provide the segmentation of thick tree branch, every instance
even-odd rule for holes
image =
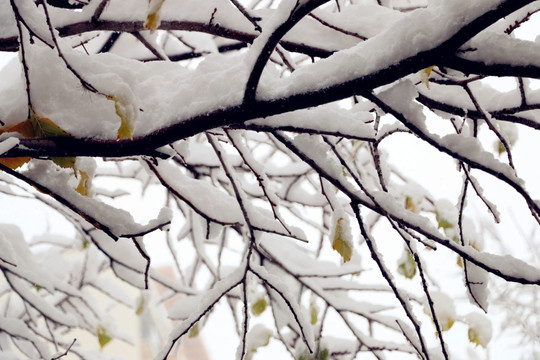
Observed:
[[[4,154],[3,157],[29,156],[34,157],[67,156],[98,156],[121,157],[136,155],[160,156],[155,150],[160,147],[216,127],[242,123],[247,120],[264,117],[319,105],[349,97],[359,93],[367,93],[380,86],[391,83],[407,75],[418,71],[430,65],[441,63],[464,43],[491,24],[514,11],[534,1],[532,0],[506,0],[497,7],[483,14],[462,27],[450,38],[430,50],[421,52],[370,73],[350,80],[297,93],[284,97],[267,100],[255,100],[185,119],[179,118],[174,124],[151,133],[129,140],[106,140],[64,138],[46,139],[21,139],[20,145]],[[208,24],[191,24],[194,29],[208,28]],[[134,30],[133,23],[125,23],[125,31]],[[100,22],[97,26],[98,31],[104,23]]]

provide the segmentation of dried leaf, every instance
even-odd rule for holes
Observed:
[[[5,128],[6,129],[0,130],[0,134],[4,133],[15,132],[19,133],[20,134],[25,137],[35,137],[34,127],[33,126],[30,120],[31,119],[28,119],[24,121],[19,123]]]
[[[12,158],[0,158],[0,164],[4,165],[13,170],[18,168],[31,160],[31,158],[29,157],[14,157]]]

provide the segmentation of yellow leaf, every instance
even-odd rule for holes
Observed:
[[[148,13],[144,26],[145,29],[150,29],[151,33],[153,33],[159,25],[160,23],[160,15],[158,12]]]
[[[507,149],[504,144],[500,141],[499,140],[496,142],[497,152],[498,150],[498,155],[500,155],[506,152],[507,150]]]
[[[29,157],[14,157],[12,158],[0,158],[0,164],[4,165],[13,170],[18,168],[31,160],[31,158]]]
[[[188,335],[191,338],[197,337],[199,334],[199,330],[198,323],[195,323],[190,329]]]
[[[36,114],[32,108],[30,108],[30,121],[34,130],[35,137],[43,138],[48,137],[59,137],[72,136],[62,129],[51,120],[45,117],[42,117]]]
[[[484,345],[480,342],[477,332],[470,328],[468,330],[468,337],[469,341],[477,346],[479,345],[482,346]]]
[[[410,196],[406,196],[405,205],[406,210],[413,212],[416,212],[416,206],[413,200]]]
[[[121,123],[117,133],[117,139],[127,138],[132,139],[133,135],[134,126],[133,125],[133,119],[128,108],[128,105],[124,103],[121,99],[114,95],[108,95],[107,98],[113,101],[115,105],[115,111],[117,115],[120,119]]]
[[[455,321],[452,317],[444,316],[440,316],[439,314],[438,319],[438,320],[441,330],[442,331],[446,331],[450,329],[453,325],[455,322]],[[425,309],[424,308],[424,312],[429,315],[430,318],[433,322],[433,319],[430,313]]]
[[[416,263],[412,254],[408,248],[405,248],[404,252],[398,262],[398,272],[405,277],[409,279],[411,279],[415,276],[416,272]]]
[[[433,290],[431,293],[431,298],[433,305],[434,310],[438,323],[440,326],[441,331],[447,331],[452,327],[456,320],[456,314],[453,299],[446,294],[438,291]],[[426,302],[423,309],[424,313],[428,315],[433,322],[433,316],[431,308],[426,300]]]
[[[352,249],[351,246],[347,240],[349,237],[347,231],[349,230],[347,224],[342,224],[347,221],[341,216],[337,221],[335,227],[333,239],[332,244],[332,248],[338,252],[342,257],[344,262],[350,261],[352,253]]]
[[[439,212],[436,211],[436,219],[438,223],[438,228],[447,229],[453,228],[454,226],[455,225],[440,215]]]
[[[265,310],[268,304],[268,303],[265,297],[261,297],[261,298],[256,301],[256,302],[252,304],[251,308],[251,312],[256,316],[257,316],[263,313]]]
[[[329,350],[327,349],[323,349],[319,351],[317,358],[317,360],[327,360],[329,357]]]
[[[421,75],[420,73],[422,83],[429,89],[429,78],[432,71],[435,67],[436,66],[429,66],[421,71]]]
[[[269,345],[272,336],[272,332],[262,324],[257,324],[252,327],[247,335],[247,348],[246,346],[247,353],[245,359],[252,359],[257,352],[259,348],[264,347]]]
[[[88,174],[84,171],[80,171],[79,173],[80,177],[79,183],[76,189],[76,191],[80,194],[84,196],[88,196],[89,195],[89,191],[90,185],[91,180]]]
[[[490,320],[482,314],[476,313],[471,313],[466,315],[464,319],[468,325],[468,333],[467,333],[469,341],[477,346],[483,346],[485,349],[491,340],[492,336],[492,326]]]
[[[112,339],[112,337],[108,334],[106,329],[101,325],[99,325],[96,331],[97,337],[98,337],[98,341],[100,345],[100,348],[103,349]]]
[[[146,304],[145,298],[144,296],[140,296],[138,302],[138,306],[135,312],[137,315],[141,315],[143,312],[145,308],[145,302]]]
[[[159,26],[161,20],[160,17],[160,11],[163,4],[165,0],[149,0],[149,8],[146,20],[144,26],[145,29],[149,29],[152,34]]]
[[[446,317],[446,318],[439,319],[440,324],[441,328],[442,331],[446,331],[450,329],[453,325],[455,321],[453,318]]]
[[[318,319],[318,309],[316,305],[315,304],[311,304],[310,307],[310,321],[311,325],[315,325],[317,323]]]

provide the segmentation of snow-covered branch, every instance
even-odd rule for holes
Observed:
[[[230,0],[0,0],[0,52],[17,52],[19,56],[0,69],[0,208],[16,225],[0,225],[0,357],[115,359],[110,341],[149,348],[148,358],[169,359],[191,338],[211,339],[210,350],[221,358],[262,359],[267,345],[274,356],[302,360],[350,360],[368,355],[378,359],[451,359],[499,351],[492,337],[505,338],[492,311],[516,312],[510,306],[493,310],[490,284],[532,293],[540,286],[540,260],[521,250],[539,248],[535,236],[540,225],[539,179],[533,169],[540,126],[540,66],[538,41],[525,40],[538,35],[538,0],[355,0]],[[480,348],[462,350],[446,332],[451,329]],[[517,308],[533,318],[538,297],[530,296]],[[87,332],[99,340],[99,355],[80,335]],[[125,309],[132,315],[130,325],[113,318]],[[523,234],[507,230],[514,215]]]

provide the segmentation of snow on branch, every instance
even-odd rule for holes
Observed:
[[[494,288],[532,295],[540,285],[537,236],[540,223],[539,180],[533,171],[540,117],[538,41],[523,40],[523,32],[538,25],[537,0],[391,0],[370,1],[286,0],[276,1],[218,0],[12,0],[0,2],[0,51],[19,53],[0,70],[0,212],[15,225],[0,224],[0,357],[107,359],[117,358],[111,342],[136,348],[144,341],[152,359],[171,358],[194,338],[202,338],[214,358],[262,359],[267,345],[274,356],[305,360],[417,357],[422,360],[479,357],[497,350],[501,317],[514,319],[513,330],[523,331],[521,314],[534,318],[538,295],[500,308],[493,317]],[[470,341],[471,347],[455,346],[455,337],[446,335],[455,322],[462,325],[451,330]],[[96,344],[80,340],[79,331],[95,336]],[[127,308],[131,322],[115,319]]]

